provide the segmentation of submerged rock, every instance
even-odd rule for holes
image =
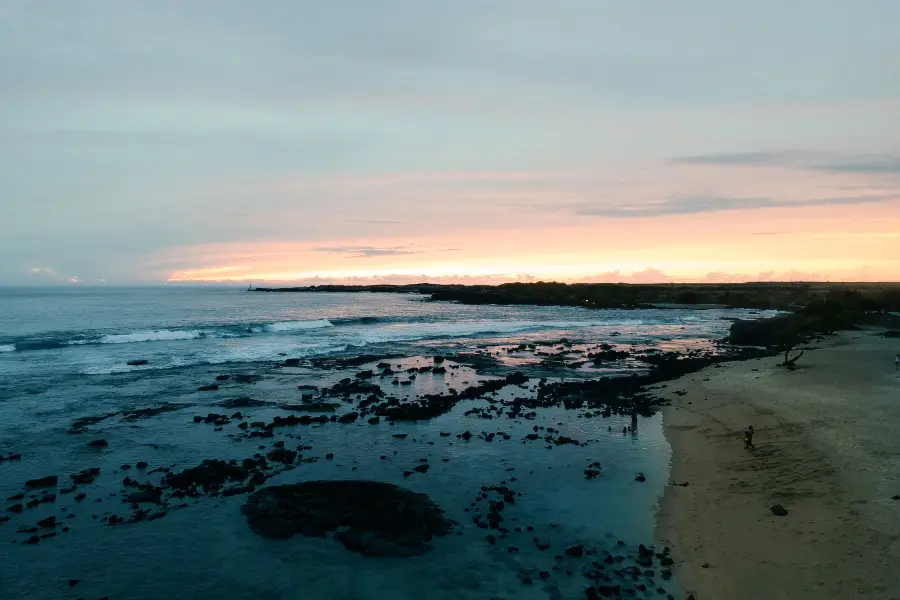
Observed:
[[[127,366],[140,366],[147,365],[149,361],[145,359],[135,359],[137,360],[132,360],[127,362]]]
[[[35,479],[26,481],[25,486],[30,489],[42,488],[51,487],[56,487],[59,478],[55,475],[51,475]]]
[[[335,538],[349,550],[367,556],[413,556],[423,554],[431,549],[428,543],[433,537],[447,535],[455,523],[443,516],[443,510],[427,496],[391,484],[371,481],[311,481],[302,483],[268,487],[251,494],[242,510],[252,531],[262,536],[273,539],[285,539],[297,534],[313,537],[324,537],[332,531],[337,531]]]

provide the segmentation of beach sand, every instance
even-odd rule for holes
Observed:
[[[819,342],[801,358],[795,371],[775,367],[781,357],[725,364],[668,383],[659,392],[673,402],[664,412],[664,428],[673,450],[671,483],[688,483],[687,487],[668,486],[659,512],[658,539],[672,547],[680,583],[699,600],[841,599],[845,598],[900,599],[900,501],[891,497],[900,494],[900,375],[892,364],[900,343],[867,331],[844,333]],[[750,424],[756,429],[754,453],[744,449],[742,432]],[[769,508],[781,503],[790,513],[779,518]]]

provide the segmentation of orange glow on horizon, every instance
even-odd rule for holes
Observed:
[[[178,255],[197,262],[196,266],[172,271],[168,281],[229,281],[244,280],[282,282],[315,280],[358,281],[484,280],[490,282],[538,279],[568,281],[608,280],[618,273],[621,281],[652,280],[657,270],[656,280],[703,281],[713,276],[741,279],[772,278],[871,281],[898,281],[900,272],[900,209],[891,205],[859,206],[838,210],[790,208],[722,214],[659,217],[638,222],[600,219],[583,226],[534,229],[486,229],[464,236],[449,234],[442,237],[417,238],[367,239],[342,240],[323,244],[280,242],[211,245],[179,249]],[[390,247],[384,255],[362,256],[353,252],[372,247]],[[322,246],[346,248],[345,252],[325,252]]]

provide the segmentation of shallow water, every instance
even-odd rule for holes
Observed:
[[[462,401],[450,412],[426,422],[370,425],[364,422],[278,429],[275,439],[253,440],[241,436],[236,421],[215,432],[213,425],[193,423],[193,416],[227,411],[213,404],[245,395],[276,405],[242,410],[246,419],[264,421],[284,412],[276,404],[299,402],[298,384],[326,385],[368,366],[342,371],[274,368],[279,352],[300,357],[334,352],[428,356],[490,345],[506,363],[533,367],[538,361],[507,352],[505,344],[570,339],[584,342],[683,349],[701,346],[725,334],[729,319],[749,314],[745,311],[590,311],[570,308],[468,307],[421,302],[394,295],[245,294],[227,289],[115,290],[79,294],[24,291],[0,296],[1,343],[17,349],[0,354],[0,455],[22,452],[22,460],[0,462],[0,494],[5,498],[22,491],[24,480],[50,474],[67,475],[89,467],[101,467],[101,477],[77,490],[88,494],[82,504],[63,494],[0,525],[0,586],[5,598],[87,598],[140,599],[181,597],[260,598],[582,598],[588,583],[581,574],[588,561],[554,557],[575,542],[621,554],[653,539],[655,509],[668,476],[669,452],[658,416],[640,421],[638,435],[622,435],[625,418],[587,418],[560,408],[539,409],[535,420],[465,416],[470,408],[489,405],[487,400]],[[434,551],[418,558],[362,558],[329,539],[266,540],[251,533],[239,509],[246,496],[203,498],[154,521],[108,527],[99,522],[105,515],[130,513],[120,496],[123,476],[158,483],[161,476],[119,469],[140,460],[179,470],[209,458],[245,458],[276,441],[313,447],[303,455],[320,459],[273,477],[267,484],[338,478],[385,480],[431,496],[458,525],[454,534],[434,541]],[[484,486],[504,482],[522,495],[503,514],[512,533],[492,546],[465,510]],[[75,418],[155,405],[163,402],[185,406],[180,410],[126,423],[116,416],[88,427],[84,434],[66,433]],[[423,373],[401,393],[421,394],[463,387],[481,378],[465,365],[444,375]],[[15,533],[52,513],[72,530],[34,545],[21,544],[30,534]],[[626,361],[620,364],[547,371],[550,378],[595,376],[638,368]],[[542,440],[524,441],[534,428],[550,426],[586,445],[547,446]],[[233,337],[136,335],[148,331],[218,331],[245,326],[261,330]],[[223,382],[217,392],[196,391],[220,373],[258,374],[255,384]],[[533,392],[534,379],[524,387],[510,386],[488,400],[498,401]],[[427,474],[403,475],[423,457],[432,465]],[[582,471],[597,460],[603,475],[588,481]],[[103,450],[86,447],[86,441],[102,437],[110,442]],[[332,325],[266,327],[279,323],[316,323],[326,318]],[[151,360],[147,367],[129,367],[123,363],[136,357]],[[389,361],[406,366],[431,362],[415,358]],[[552,543],[546,552],[536,549],[534,536]],[[505,432],[489,442],[477,436],[482,432]],[[385,378],[379,382],[388,393],[401,394]],[[677,597],[677,582],[658,582]],[[475,436],[467,442],[456,436],[467,429]],[[646,484],[634,481],[637,472],[646,474]],[[93,339],[76,345],[56,342]],[[83,580],[72,590],[69,580]]]

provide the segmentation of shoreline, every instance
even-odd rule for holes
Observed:
[[[688,486],[668,485],[658,511],[657,540],[673,548],[676,575],[686,594],[698,600],[719,600],[858,598],[900,599],[900,501],[891,498],[900,493],[900,376],[892,361],[900,343],[869,331],[843,333],[818,343],[799,360],[796,372],[774,367],[780,356],[719,364],[656,387],[656,393],[672,402],[663,411],[663,431],[672,448],[671,482]],[[744,450],[741,432],[749,425],[756,427],[755,453]],[[779,503],[789,514],[775,517],[770,508]]]

